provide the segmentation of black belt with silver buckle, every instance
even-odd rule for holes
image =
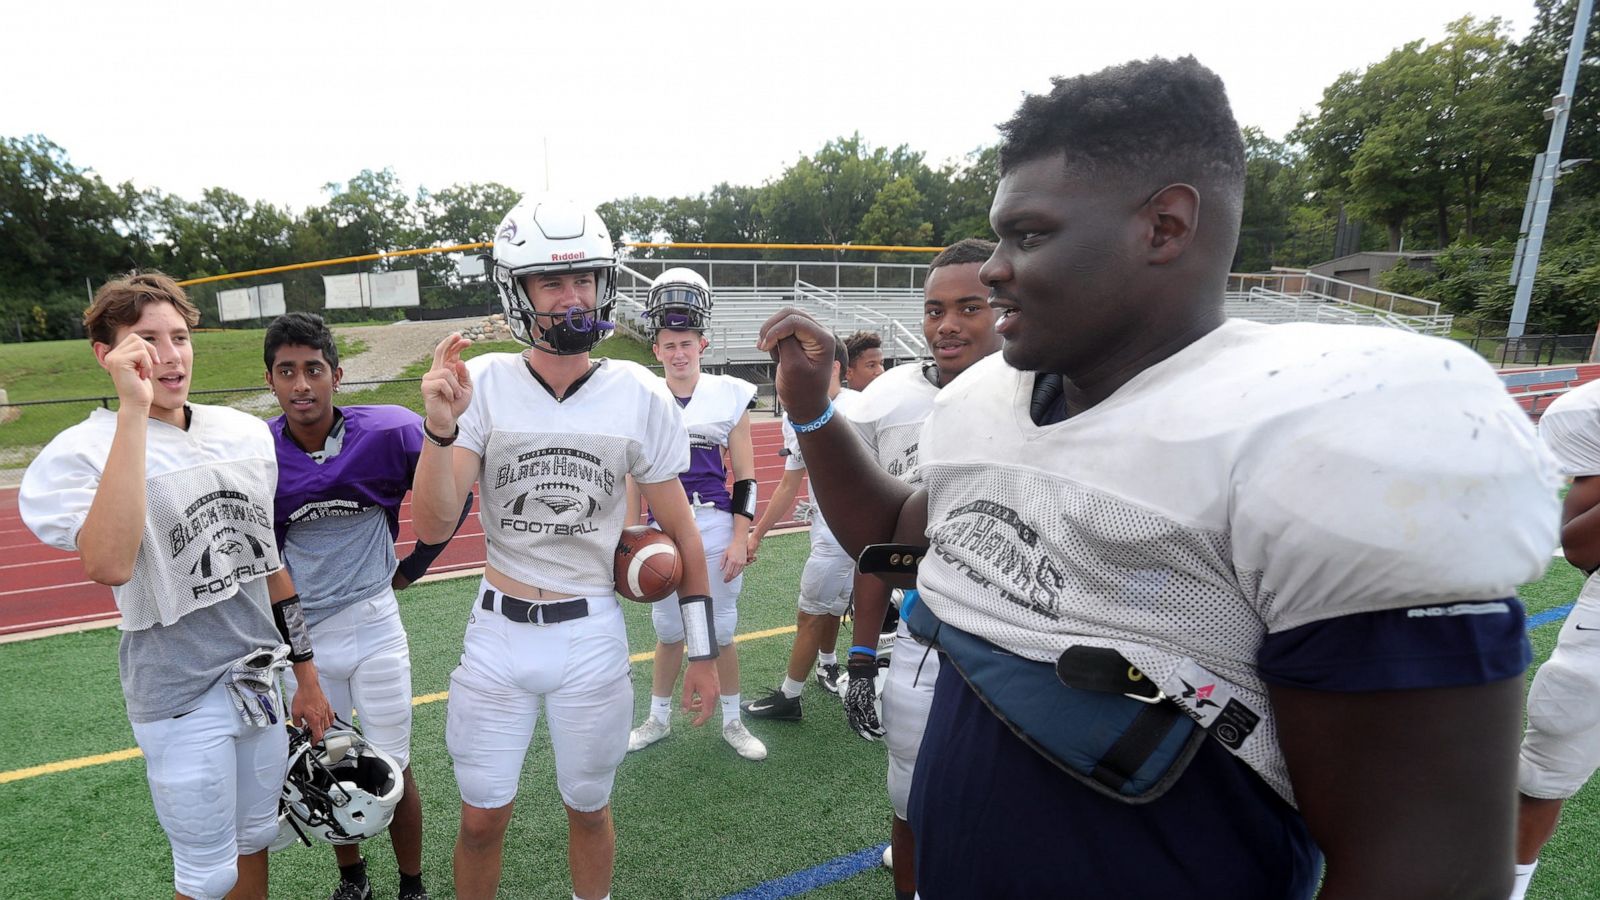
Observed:
[[[541,625],[550,625],[582,618],[589,614],[587,598],[579,597],[564,601],[546,602],[530,602],[501,593],[499,613],[514,622]],[[493,590],[485,590],[481,603],[482,610],[495,611],[494,601],[497,593]]]

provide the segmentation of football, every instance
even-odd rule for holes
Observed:
[[[616,549],[614,567],[615,588],[620,595],[637,602],[652,603],[667,597],[677,589],[683,573],[682,561],[675,543],[661,531],[645,526],[630,526],[623,530]]]

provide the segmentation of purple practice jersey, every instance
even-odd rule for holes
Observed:
[[[269,421],[279,462],[274,526],[310,625],[347,605],[374,596],[388,586],[397,564],[394,550],[400,505],[410,487],[422,446],[421,418],[399,406],[343,406],[320,461],[293,441],[282,415]]]
[[[692,504],[713,506],[724,511],[732,511],[731,497],[727,485],[728,475],[723,456],[731,432],[745,414],[756,388],[748,382],[731,376],[701,374],[690,399],[678,398],[690,442],[690,468],[679,478]]]

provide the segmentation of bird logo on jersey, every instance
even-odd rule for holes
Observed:
[[[267,548],[257,537],[233,527],[223,527],[212,535],[210,545],[203,550],[199,558],[190,569],[190,574],[207,580],[193,588],[194,597],[224,591],[232,587],[240,576],[248,578],[269,574],[273,567],[267,563]],[[250,553],[246,557],[246,545]]]
[[[538,504],[558,517],[578,510],[583,518],[592,517],[600,505],[595,499],[584,494],[578,485],[556,481],[534,484],[532,489],[516,496],[501,506],[516,516],[522,516],[529,512],[531,504]]]

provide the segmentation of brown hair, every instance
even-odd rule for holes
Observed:
[[[117,329],[135,324],[142,315],[145,306],[153,302],[170,302],[191,328],[199,323],[199,312],[176,281],[161,272],[153,271],[134,272],[106,283],[97,291],[84,315],[83,324],[91,342],[114,344]]]

